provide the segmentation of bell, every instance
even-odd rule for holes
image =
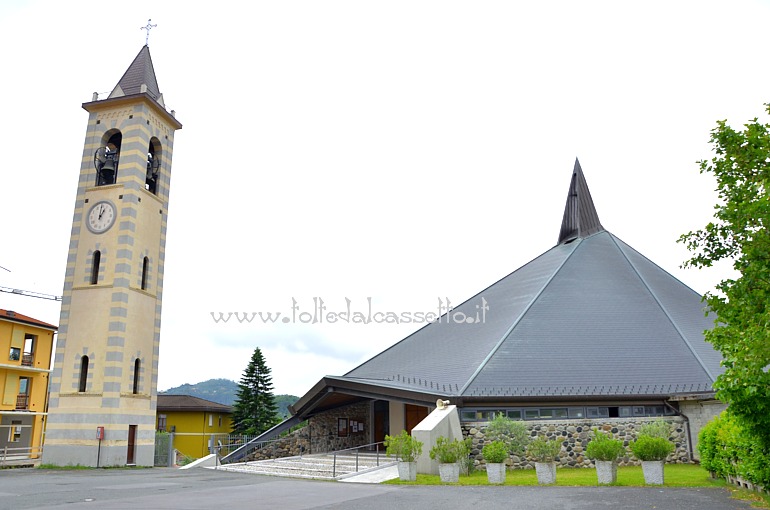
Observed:
[[[102,184],[114,184],[115,168],[115,162],[113,158],[108,156],[106,160],[102,166],[99,171],[101,179],[100,180]]]

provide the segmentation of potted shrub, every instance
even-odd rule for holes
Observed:
[[[400,479],[406,481],[416,481],[416,460],[422,452],[423,443],[415,439],[405,430],[396,436],[392,436],[386,435],[384,443],[387,456],[395,456],[398,461],[398,470]]]
[[[495,440],[485,445],[482,449],[482,455],[486,463],[486,469],[489,484],[504,484],[506,477],[506,466],[505,462],[509,455],[508,446],[502,440]]]
[[[664,465],[666,457],[673,451],[674,445],[667,439],[640,434],[637,439],[631,445],[631,449],[635,457],[641,461],[645,482],[646,484],[661,485],[664,483]]]
[[[561,449],[561,442],[557,440],[548,440],[543,436],[539,436],[531,440],[527,447],[527,453],[534,458],[538,483],[541,484],[552,484],[556,482],[556,465],[555,458],[559,453]]]
[[[586,450],[587,456],[595,461],[596,470],[599,484],[609,484],[616,483],[617,479],[617,459],[621,456],[626,453],[622,440],[613,439],[611,434],[594,429],[594,437],[588,444]]]
[[[655,421],[641,426],[636,440],[630,446],[635,457],[641,461],[645,482],[646,484],[662,485],[664,482],[664,468],[665,460],[668,456],[674,450],[674,446],[669,439],[670,427],[668,423],[662,420]]]
[[[440,436],[437,440],[436,445],[432,447],[429,453],[430,458],[439,462],[439,472],[441,481],[447,483],[457,483],[459,480],[460,462],[465,455],[467,455],[468,445],[466,441],[455,440],[449,441],[446,437]]]

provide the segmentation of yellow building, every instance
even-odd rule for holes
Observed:
[[[0,404],[0,457],[6,452],[9,457],[16,458],[22,457],[39,458],[43,436],[52,348],[57,327],[15,312],[0,309],[0,393],[2,397]]]
[[[161,432],[174,432],[174,448],[186,456],[193,458],[200,458],[208,455],[212,437],[215,445],[220,440],[224,445],[231,430],[231,421],[232,407],[188,395],[167,395],[159,394],[157,404],[157,418],[156,429]]]

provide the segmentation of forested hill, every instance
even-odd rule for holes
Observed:
[[[163,391],[158,392],[161,394],[176,395],[188,395],[231,406],[234,404],[238,390],[238,384],[232,380],[224,379],[211,379],[195,384],[186,384]],[[298,397],[291,395],[275,395],[275,401],[278,408],[278,413],[280,417],[288,416],[288,412],[287,407],[297,401]]]

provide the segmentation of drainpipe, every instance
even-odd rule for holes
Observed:
[[[689,418],[674,407],[667,401],[669,400],[664,400],[663,403],[677,415],[684,419],[687,437],[688,448],[688,459],[690,462],[694,462],[693,453],[693,445],[692,441],[690,423]]]

